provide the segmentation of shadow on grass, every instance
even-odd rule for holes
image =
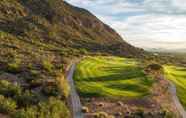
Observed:
[[[184,75],[182,75],[171,73],[171,75],[177,78],[186,78],[186,74]]]
[[[186,71],[186,68],[175,68],[176,71]]]
[[[88,92],[82,91],[84,92],[80,91],[78,92],[80,96],[87,97],[87,98],[95,96],[93,97],[103,97],[102,93],[101,95],[102,92],[97,91],[99,92]]]
[[[108,72],[108,75],[104,76],[91,77],[76,79],[76,81],[83,81],[98,82],[103,81],[101,82],[108,81],[121,80],[125,80],[137,78],[137,77],[140,78],[144,78],[145,76],[145,75],[142,70],[142,69],[138,67],[128,66],[126,67],[105,67],[101,68],[101,70],[99,71]]]
[[[109,90],[110,89],[116,92],[116,93],[113,94],[116,94],[116,98],[120,96],[126,96],[123,94],[119,93],[117,94],[117,92],[122,91],[129,92],[130,94],[130,91],[132,96],[132,93],[139,93],[140,97],[148,95],[150,93],[149,88],[152,84],[153,82],[151,80],[147,80],[143,79],[141,83],[137,84],[123,83],[106,83],[106,85],[103,85],[103,88],[105,89],[97,88],[93,88],[92,90],[84,91],[78,90],[78,91],[80,95],[80,96],[85,97],[93,97],[91,96],[98,97],[106,97],[110,96],[110,93],[107,93],[107,89]],[[126,95],[127,97],[127,94]]]
[[[141,85],[132,84],[126,83],[114,83],[112,84],[106,85],[107,88],[110,88],[122,91],[136,92],[141,93],[145,93],[149,90],[148,89]]]
[[[182,87],[184,86],[176,85],[178,94],[178,96],[182,105],[183,105],[186,111],[186,100],[185,102],[186,95],[185,94],[186,88]]]

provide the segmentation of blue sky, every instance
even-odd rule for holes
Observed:
[[[186,0],[65,0],[72,4],[89,10],[100,19],[104,22],[108,24],[113,28],[128,42],[138,47],[147,48],[158,48],[173,49],[186,48]]]

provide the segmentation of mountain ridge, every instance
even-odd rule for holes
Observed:
[[[71,48],[77,50],[81,48],[91,52],[97,52],[110,53],[114,55],[126,55],[124,56],[133,55],[138,55],[141,50],[132,46],[124,41],[115,31],[107,25],[102,22],[95,16],[87,10],[73,6],[64,1],[58,0],[54,1],[44,0],[37,1],[37,0],[28,1],[22,0],[20,1],[13,1],[15,6],[7,6],[2,4],[1,14],[4,13],[3,17],[1,16],[1,29],[8,33],[12,34],[16,37],[20,36],[25,38],[36,39],[40,41],[38,42],[45,43],[50,43],[55,46],[61,48],[66,48],[64,47]],[[8,10],[8,14],[6,10],[10,8],[9,7],[12,7],[12,10]]]

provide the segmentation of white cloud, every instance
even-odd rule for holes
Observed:
[[[69,0],[68,2],[78,6],[83,7],[90,10],[96,15],[103,21],[111,26],[121,34],[125,40],[136,46],[147,48],[168,48],[166,49],[173,48],[186,48],[186,0],[133,0],[131,3],[132,0],[77,0]],[[135,3],[134,1],[139,1]]]

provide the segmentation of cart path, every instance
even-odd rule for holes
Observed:
[[[70,86],[70,97],[68,98],[70,98],[72,113],[73,111],[73,118],[83,118],[82,107],[79,95],[78,95],[74,84],[73,77],[76,67],[76,66],[75,62],[74,65],[73,63],[68,73],[67,78],[68,82]]]
[[[177,96],[177,92],[176,87],[173,83],[169,81],[170,85],[169,89],[173,100],[175,105],[175,106],[180,113],[180,115],[184,118],[186,118],[186,112],[181,103],[180,102],[180,101]]]

